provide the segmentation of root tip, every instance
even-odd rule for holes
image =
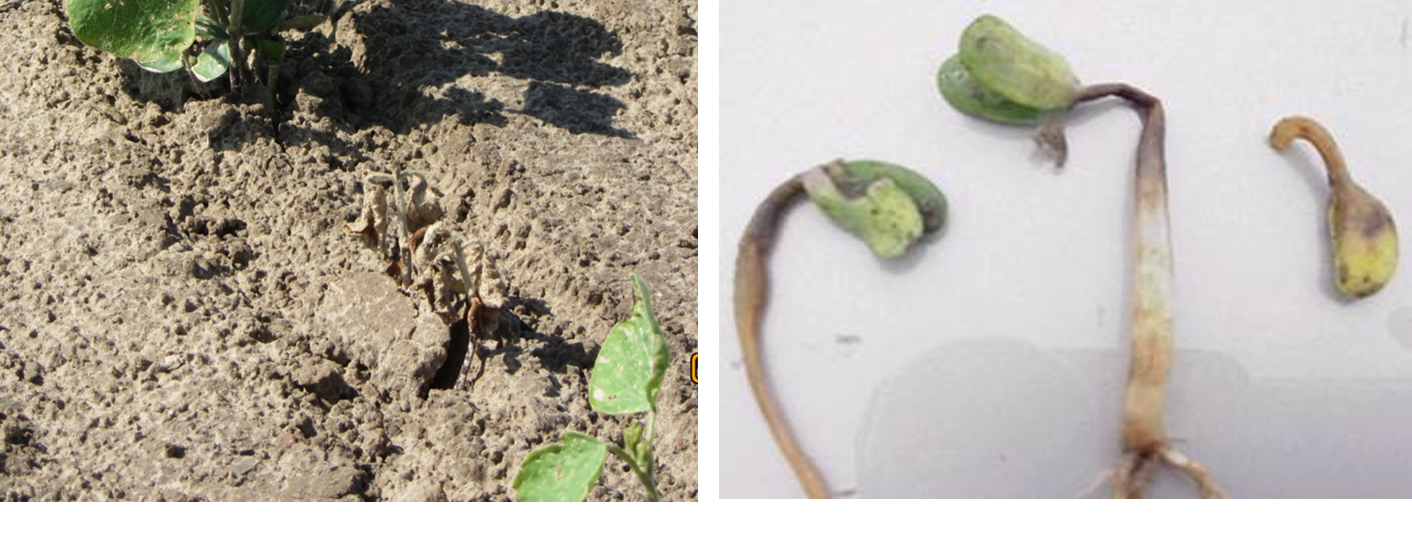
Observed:
[[[1189,479],[1196,487],[1201,498],[1227,498],[1226,493],[1215,483],[1210,474],[1203,466],[1176,450],[1168,447],[1154,451],[1128,452],[1124,454],[1122,461],[1116,469],[1113,478],[1113,497],[1118,498],[1141,498],[1151,480],[1155,467],[1161,463],[1168,465]]]

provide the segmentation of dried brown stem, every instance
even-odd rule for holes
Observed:
[[[753,394],[761,410],[770,431],[786,460],[795,472],[807,496],[811,498],[829,498],[830,494],[822,474],[802,450],[772,393],[767,371],[764,366],[760,336],[764,312],[768,302],[768,278],[767,265],[780,219],[785,211],[805,192],[800,177],[795,177],[775,189],[758,207],[740,242],[735,275],[735,301],[736,319],[747,374]]]
[[[1150,479],[1155,462],[1160,460],[1180,470],[1196,483],[1203,496],[1217,496],[1221,494],[1203,468],[1171,448],[1164,424],[1165,388],[1173,358],[1173,340],[1170,301],[1172,278],[1172,262],[1168,215],[1165,158],[1165,122],[1163,105],[1156,97],[1129,85],[1119,83],[1097,85],[1086,88],[1075,102],[1080,103],[1111,96],[1126,100],[1138,111],[1143,127],[1137,150],[1135,184],[1136,195],[1133,286],[1130,369],[1124,395],[1121,439],[1123,459],[1115,476],[1114,495],[1118,497],[1141,497]]]
[[[1273,128],[1269,140],[1271,145],[1277,150],[1283,151],[1289,148],[1294,139],[1303,139],[1309,142],[1318,152],[1325,163],[1331,187],[1337,188],[1351,181],[1346,164],[1337,144],[1330,133],[1321,125],[1310,118],[1299,116],[1292,116],[1280,120]]]

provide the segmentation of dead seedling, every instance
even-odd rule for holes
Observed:
[[[452,226],[442,223],[445,213],[436,198],[442,195],[429,184],[423,171],[395,171],[391,174],[375,173],[366,178],[364,207],[356,227],[345,225],[345,232],[358,236],[391,262],[386,271],[405,292],[424,295],[429,307],[449,324],[464,318],[468,324],[471,342],[469,351],[474,352],[497,328],[501,310],[506,298],[507,286],[498,268],[480,240],[466,237]],[[458,391],[465,388],[470,362],[462,365],[455,387]],[[396,217],[389,216],[388,201],[389,188],[392,192]]]
[[[1131,363],[1122,406],[1121,443],[1122,457],[1113,477],[1114,497],[1141,497],[1157,465],[1167,464],[1192,479],[1202,497],[1223,496],[1204,467],[1175,450],[1164,425],[1166,384],[1174,357],[1171,309],[1172,261],[1167,200],[1164,107],[1159,99],[1125,82],[1082,86],[1064,58],[1032,41],[998,17],[986,15],[975,20],[962,34],[958,53],[942,65],[937,78],[941,94],[956,109],[972,116],[1009,124],[1039,125],[1036,142],[1053,153],[1061,166],[1067,150],[1062,123],[1068,112],[1079,104],[1109,97],[1122,98],[1138,112],[1142,126],[1136,154],[1132,320],[1130,330]]]

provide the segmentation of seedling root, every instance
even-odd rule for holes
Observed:
[[[1113,498],[1141,498],[1157,466],[1161,463],[1171,467],[1192,481],[1202,498],[1223,498],[1227,497],[1224,491],[1215,483],[1213,478],[1205,468],[1176,449],[1165,446],[1153,451],[1130,451],[1125,453],[1119,465],[1113,472]]]

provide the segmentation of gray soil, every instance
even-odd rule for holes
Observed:
[[[588,407],[587,383],[604,336],[632,310],[631,272],[647,281],[673,357],[658,403],[656,478],[664,500],[695,500],[697,493],[697,388],[690,380],[689,359],[697,347],[696,5],[672,0],[494,0],[473,4],[447,0],[351,0],[333,7],[333,18],[306,33],[293,33],[274,108],[261,103],[258,93],[202,99],[181,74],[155,75],[73,38],[58,0],[25,0],[0,12],[0,320],[0,500],[502,500],[516,498],[511,482],[528,452],[573,429],[621,444],[623,428],[643,417],[599,415]],[[342,229],[362,210],[365,177],[386,167],[425,170],[451,225],[484,242],[508,282],[509,298],[494,337],[468,355],[466,327],[444,324],[420,295],[405,293],[384,273],[389,262]],[[642,500],[645,494],[624,463],[611,455],[589,500]],[[463,364],[474,382],[466,391],[450,389]]]

